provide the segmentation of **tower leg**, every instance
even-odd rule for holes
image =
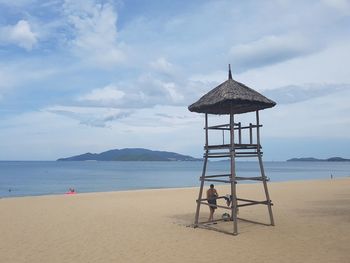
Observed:
[[[232,201],[231,206],[231,211],[233,223],[233,234],[236,235],[238,234],[237,217],[237,203],[236,184],[235,179],[236,175],[235,170],[235,161],[234,130],[234,116],[231,112],[230,117],[230,164],[231,168],[230,179]]]
[[[267,202],[268,204],[268,208],[270,219],[271,225],[273,226],[275,225],[272,211],[272,207],[270,198],[267,185],[267,182],[264,170],[262,159],[260,151],[259,150],[258,156],[260,169],[263,183],[265,193]]]
[[[260,130],[259,115],[259,111],[256,111],[256,115],[257,131],[257,150],[259,163],[261,175],[263,183],[265,193],[267,202],[271,225],[273,226],[275,225],[272,211],[272,207],[270,198],[268,190],[266,177],[265,174],[263,165],[261,152],[260,135]]]
[[[208,115],[206,112],[205,117],[205,157],[203,166],[202,175],[200,179],[201,181],[200,189],[197,201],[197,205],[195,218],[194,227],[197,227],[198,225],[199,215],[201,202],[200,200],[202,199],[204,184],[204,179],[206,172],[207,165],[208,159],[208,136],[209,138],[208,129]]]
[[[200,208],[200,204],[201,206],[200,200],[202,199],[204,184],[204,179],[203,181],[206,171],[207,163],[208,157],[207,159],[207,154],[206,154],[204,162],[202,174],[201,181],[200,189],[197,201],[197,205],[195,219],[194,226],[197,227],[198,225],[199,216]]]

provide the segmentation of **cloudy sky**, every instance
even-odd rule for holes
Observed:
[[[137,147],[173,151],[198,157],[202,155],[204,139],[203,128],[203,115],[189,112],[187,106],[227,79],[227,65],[231,62],[234,79],[242,82],[277,102],[278,106],[260,112],[263,124],[262,141],[266,160],[283,160],[293,157],[312,156],[322,158],[334,156],[350,157],[350,0],[299,1],[295,0],[249,0],[245,1],[165,0],[103,0],[0,0],[0,160],[49,160],[89,152],[99,152],[116,148]],[[237,116],[239,121],[253,122],[250,114]],[[211,122],[227,122],[224,116],[220,120],[212,117]]]

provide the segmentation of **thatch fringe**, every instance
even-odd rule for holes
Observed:
[[[188,109],[193,112],[215,114],[229,114],[231,113],[236,114],[250,112],[264,109],[274,107],[276,103],[254,90],[248,87],[241,83],[230,78],[203,96],[196,102],[189,106]]]

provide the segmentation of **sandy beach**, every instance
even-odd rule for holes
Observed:
[[[209,230],[187,227],[193,223],[198,188],[150,190],[49,196],[0,199],[0,262],[152,262],[322,262],[350,262],[350,178],[331,180],[287,182],[268,184],[274,207],[275,227],[254,224],[239,221],[239,236],[233,236]],[[266,206],[252,206],[240,208],[240,217],[268,223],[268,215]],[[239,186],[239,197],[262,199],[262,187],[259,183]],[[208,218],[208,207],[202,205],[201,220]],[[233,224],[219,221],[218,228],[230,229]],[[217,186],[220,195],[228,192],[227,186]],[[214,215],[218,218],[226,211],[220,210]]]

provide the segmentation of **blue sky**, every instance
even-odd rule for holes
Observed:
[[[244,1],[154,1],[126,0],[122,1],[62,0],[41,1],[28,0],[0,1],[0,160],[48,160],[88,152],[99,152],[114,148],[137,147],[172,151],[201,157],[204,142],[203,115],[189,112],[187,106],[227,79],[227,65],[231,62],[234,78],[278,102],[275,108],[261,111],[263,125],[262,140],[266,160],[282,160],[298,156],[312,156],[323,158],[334,156],[350,157],[350,73],[350,0],[294,1],[283,0],[267,1],[250,0]],[[238,120],[251,122],[249,115],[238,116]],[[212,122],[219,122],[215,116]]]

